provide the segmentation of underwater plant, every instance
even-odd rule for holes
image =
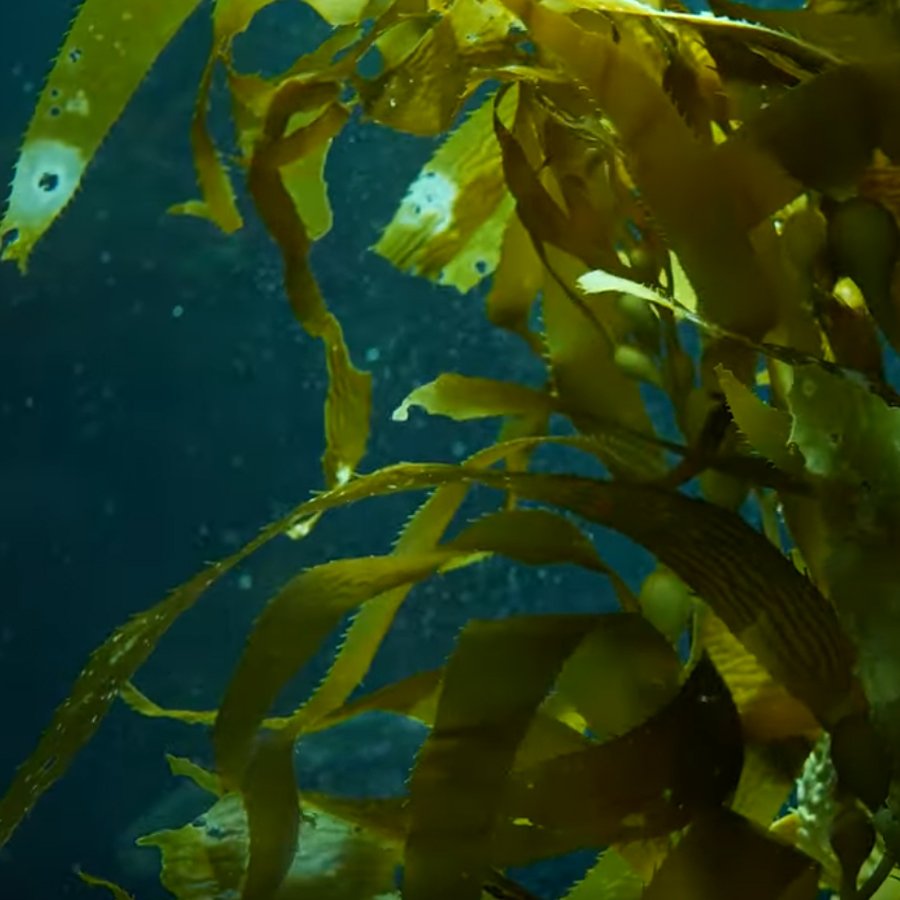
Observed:
[[[0,846],[91,737],[117,697],[141,714],[211,728],[215,771],[172,757],[170,767],[210,793],[210,809],[194,822],[141,839],[162,852],[162,882],[177,898],[529,899],[508,869],[588,848],[597,860],[566,900],[814,899],[823,888],[845,900],[894,896],[900,834],[900,397],[885,376],[885,357],[900,349],[900,19],[890,0],[811,0],[803,10],[764,10],[713,0],[711,14],[629,0],[307,0],[332,29],[325,42],[274,76],[238,70],[232,45],[272,0],[216,0],[211,53],[198,88],[191,138],[200,197],[172,207],[232,232],[243,226],[233,179],[242,178],[256,213],[282,254],[285,293],[300,324],[327,349],[323,490],[121,626],[95,652],[0,802]],[[331,225],[324,160],[355,116],[413,135],[446,137],[409,189],[374,249],[400,269],[463,292],[485,283],[487,319],[521,337],[546,370],[542,389],[452,371],[412,391],[394,415],[402,421],[411,406],[454,419],[499,418],[498,439],[459,464],[401,463],[362,473],[370,423],[370,376],[356,367],[309,263],[310,247]],[[92,158],[144,76],[200,0],[85,0],[61,48],[24,139],[1,229],[3,255],[24,269],[34,246],[72,199]],[[257,617],[218,710],[165,709],[131,681],[170,626],[222,577],[276,537],[304,538],[331,509],[408,491],[430,492],[386,555],[324,561],[289,578]],[[527,565],[568,562],[611,582],[621,608],[615,613],[516,616],[468,622],[445,664],[366,694],[355,693],[413,586],[492,555]],[[403,797],[355,798],[298,789],[295,747],[309,737],[377,709],[428,726]],[[615,529],[650,551],[659,564],[636,593],[598,552],[591,525]],[[351,613],[327,675],[297,709],[273,715],[279,694]],[[238,156],[231,166],[206,124],[214,76],[224,73]],[[601,475],[541,467],[537,450],[563,445]],[[474,486],[495,492],[494,509],[453,529]],[[678,433],[666,433],[653,412],[664,405]],[[122,887],[83,875],[124,898]]]

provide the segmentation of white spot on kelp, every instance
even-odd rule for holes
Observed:
[[[40,233],[59,213],[74,195],[85,167],[85,158],[77,147],[58,140],[42,139],[25,144],[16,166],[6,219],[9,224],[23,231]]]
[[[411,185],[401,204],[396,220],[398,224],[412,226],[419,228],[426,227],[428,232],[432,235],[442,232],[451,224],[453,217],[453,209],[458,192],[458,187],[453,181],[437,171],[429,170],[422,173]]]

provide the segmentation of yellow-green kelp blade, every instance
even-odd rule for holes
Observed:
[[[91,875],[79,869],[76,873],[81,881],[90,886],[107,889],[115,900],[134,900],[134,896],[115,883],[104,878]]]
[[[163,49],[199,3],[195,0],[86,0],[79,10],[40,97],[20,152],[6,212],[0,226],[0,235],[5,246],[1,258],[15,260],[24,271],[32,248],[75,195],[85,171],[106,135]]]

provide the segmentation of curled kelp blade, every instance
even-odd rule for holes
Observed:
[[[765,831],[732,812],[720,810],[696,821],[667,857],[643,895],[644,900],[720,900],[725,897],[741,900],[813,900],[817,897],[819,870],[818,864],[798,851],[768,835]]]
[[[279,735],[266,735],[257,742],[242,782],[242,796],[247,819],[249,842],[249,857],[240,900],[268,900],[275,895],[287,876],[296,853],[300,826],[300,811],[294,769],[294,742]]]
[[[340,104],[330,103],[313,123],[298,130],[302,139],[312,132],[309,142],[290,143],[298,137],[296,133],[286,134],[290,117],[277,107],[267,115],[265,132],[255,147],[247,175],[248,188],[265,226],[281,251],[286,292],[295,315],[309,334],[322,340],[325,348],[328,386],[324,409],[326,446],[322,463],[327,486],[341,483],[350,477],[364,455],[368,438],[371,403],[371,375],[356,368],[352,363],[340,323],[328,309],[310,267],[308,258],[312,240],[291,190],[289,163],[304,159],[309,150],[334,137],[346,121],[347,113]],[[302,104],[302,94],[316,91],[318,85],[312,84],[292,93],[292,104]]]
[[[717,808],[733,791],[741,771],[743,748],[739,719],[726,687],[708,659],[700,661],[676,696],[642,724],[618,737],[511,774],[508,780],[493,838],[493,854],[496,864],[522,864],[577,849],[664,835],[687,824],[697,814]]]
[[[447,665],[434,725],[418,756],[410,780],[410,822],[404,862],[403,895],[410,900],[478,899],[490,859],[490,839],[505,778],[537,708],[552,686],[565,659],[598,623],[598,616],[539,616],[470,622],[463,631]]]
[[[444,415],[458,421],[504,415],[547,415],[556,410],[557,402],[549,393],[524,386],[515,382],[503,382],[492,379],[466,376],[455,373],[444,373],[434,380],[413,390],[392,413],[393,421],[407,421],[410,407],[419,406],[432,415]]]
[[[34,246],[75,195],[87,166],[154,62],[198,4],[200,0],[170,0],[162,5],[154,0],[87,0],[79,9],[37,103],[18,158],[7,209],[0,226],[4,259],[16,260],[23,271]]]

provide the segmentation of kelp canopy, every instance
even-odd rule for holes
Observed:
[[[191,137],[200,194],[172,211],[207,218],[228,233],[243,225],[232,182],[239,177],[283,258],[285,292],[299,321],[327,350],[325,490],[116,630],[94,654],[0,803],[0,844],[62,773],[119,696],[140,714],[211,727],[216,772],[173,758],[170,765],[212,794],[204,819],[142,840],[162,850],[162,883],[179,898],[529,898],[506,869],[590,847],[597,862],[566,896],[570,900],[812,898],[824,887],[846,900],[889,896],[900,844],[900,412],[881,357],[900,348],[900,30],[892,2],[812,0],[804,10],[764,11],[716,0],[711,15],[623,0],[308,0],[333,29],[323,44],[271,78],[235,69],[231,45],[270,0],[218,0],[212,9],[213,47],[199,87]],[[464,292],[484,281],[488,320],[519,335],[547,369],[542,390],[454,371],[412,391],[394,417],[402,420],[412,405],[453,419],[500,418],[497,441],[460,464],[400,464],[361,475],[369,427],[370,377],[356,368],[307,262],[310,246],[331,224],[323,168],[330,147],[357,115],[398,131],[446,138],[411,186],[374,249],[400,268]],[[5,256],[24,268],[34,245],[71,200],[93,155],[144,76],[199,0],[86,0],[67,35],[26,134],[1,229]],[[218,710],[163,710],[130,682],[171,624],[228,571],[279,535],[301,539],[329,509],[400,491],[430,491],[387,555],[326,561],[289,579],[259,614]],[[468,623],[445,665],[361,696],[355,693],[403,601],[417,583],[496,554],[530,566],[565,561],[611,581],[622,608],[617,614],[521,616]],[[415,719],[429,727],[403,796],[359,799],[297,791],[296,742],[374,709]],[[615,528],[652,552],[659,564],[636,595],[597,551],[589,524]],[[326,677],[296,710],[272,715],[278,694],[349,614],[353,615]],[[239,158],[229,167],[205,124],[214,75],[225,74]],[[534,450],[561,443],[604,467],[604,479],[536,468]],[[496,509],[454,531],[453,522],[473,485],[494,489]],[[679,436],[662,434],[646,403],[670,408]],[[84,876],[124,897],[123,888]]]

